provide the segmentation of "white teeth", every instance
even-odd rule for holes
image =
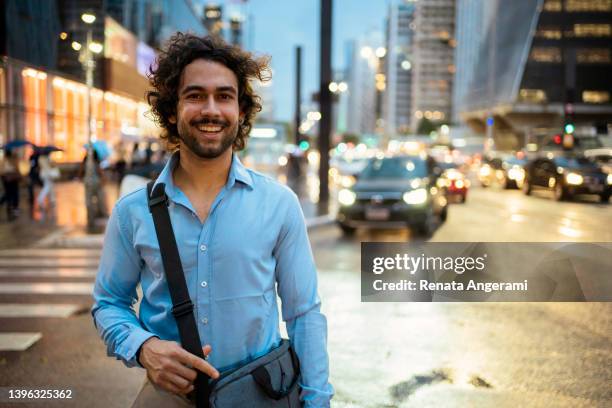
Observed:
[[[222,130],[222,127],[220,126],[212,126],[202,125],[197,127],[198,129],[199,130],[205,132],[212,132],[210,133],[218,132]]]

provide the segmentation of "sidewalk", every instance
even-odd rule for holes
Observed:
[[[30,217],[26,194],[22,194],[21,213],[18,220],[8,223],[4,211],[0,215],[0,249],[9,248],[44,247],[98,247],[102,246],[104,225],[99,225],[99,233],[93,234],[86,234],[86,212],[83,186],[80,181],[69,181],[56,184],[57,206],[55,219],[42,220],[39,214],[35,214],[34,219]],[[308,195],[308,191],[313,192],[313,180],[309,179],[297,189],[308,227],[312,228],[333,223],[334,208],[320,208],[313,194]],[[105,187],[107,203],[109,214],[118,196],[118,186],[114,183],[107,183]]]

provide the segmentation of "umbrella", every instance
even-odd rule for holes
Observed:
[[[48,155],[53,152],[62,151],[64,150],[54,145],[48,145],[46,146],[35,146],[35,152],[39,154],[40,155]]]
[[[106,141],[100,140],[93,142],[93,150],[97,153],[98,158],[102,161],[109,157],[111,153],[110,149]],[[89,146],[89,144],[85,144],[84,147],[86,150]]]
[[[32,143],[26,140],[13,140],[5,144],[3,148],[8,151],[9,150],[10,150],[32,144]]]

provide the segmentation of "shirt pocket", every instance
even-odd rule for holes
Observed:
[[[161,280],[164,276],[164,271],[163,264],[160,253],[159,246],[150,244],[141,244],[139,247],[139,252],[141,257],[144,262],[144,271],[142,272],[149,273],[156,280]]]
[[[275,290],[271,288],[260,294],[241,295],[232,297],[218,298],[215,302],[218,315],[223,321],[224,335],[236,336],[235,338],[243,339],[247,343],[258,344],[259,338],[265,333],[273,307],[275,307],[274,296],[275,298]]]

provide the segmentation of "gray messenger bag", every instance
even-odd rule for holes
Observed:
[[[232,371],[221,374],[220,378],[212,381],[206,374],[199,372],[194,384],[196,389],[190,399],[194,400],[197,408],[219,408],[248,407],[252,408],[301,407],[299,380],[300,371],[298,359],[288,340],[283,340],[280,345],[263,356]],[[147,186],[148,201],[149,209],[152,215],[159,244],[162,261],[173,305],[172,312],[177,324],[182,346],[187,351],[199,357],[204,358],[200,340],[193,312],[193,304],[190,299],[168,210],[168,201],[165,191],[165,184],[159,183],[153,191],[154,182],[150,181]]]

